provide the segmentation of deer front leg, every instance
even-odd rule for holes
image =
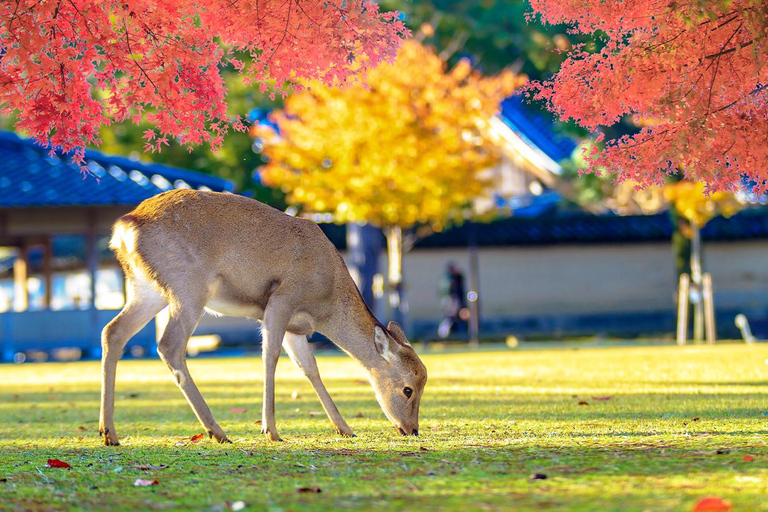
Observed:
[[[324,385],[320,377],[317,363],[306,336],[290,333],[286,333],[283,343],[284,348],[295,365],[301,370],[311,383],[329,419],[337,432],[345,437],[353,437],[354,433],[342,417],[330,395]]]
[[[99,432],[107,446],[116,446],[120,444],[114,425],[114,411],[116,366],[124,348],[128,341],[166,305],[165,299],[153,290],[147,289],[143,292],[134,286],[134,298],[123,309],[102,331],[102,382]]]
[[[262,434],[266,434],[271,441],[282,441],[277,431],[275,416],[275,373],[287,324],[287,317],[274,304],[274,302],[270,302],[271,308],[269,306],[265,313],[262,331],[263,386]]]
[[[218,425],[205,401],[194,382],[188,370],[186,359],[186,348],[188,341],[202,314],[203,309],[201,307],[192,309],[177,309],[171,313],[169,322],[158,345],[158,352],[171,371],[175,381],[208,435],[221,443],[230,442],[222,428]]]

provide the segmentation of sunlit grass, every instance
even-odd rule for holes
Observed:
[[[730,346],[535,350],[432,354],[423,356],[431,376],[422,404],[420,437],[401,438],[383,417],[361,367],[343,355],[321,356],[319,362],[326,385],[358,437],[344,440],[333,433],[310,386],[286,358],[278,368],[278,427],[285,443],[270,443],[260,436],[261,362],[255,358],[190,360],[191,370],[217,419],[236,443],[228,445],[188,442],[201,429],[161,361],[122,361],[118,369],[116,424],[123,446],[104,448],[96,432],[98,421],[99,373],[98,363],[0,365],[0,509],[226,509],[228,503],[242,500],[251,509],[529,509],[690,510],[699,498],[714,495],[729,500],[736,510],[768,510],[768,345]],[[71,470],[45,468],[47,458],[60,458],[75,467]],[[136,478],[158,479],[159,485],[145,488],[132,487]],[[142,471],[134,465],[169,465],[167,469]],[[321,493],[298,492],[302,488],[321,488]],[[531,479],[538,472],[547,479]]]

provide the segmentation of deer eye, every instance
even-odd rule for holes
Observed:
[[[409,387],[406,387],[403,389],[403,393],[407,396],[405,397],[410,398],[412,395],[413,390]]]

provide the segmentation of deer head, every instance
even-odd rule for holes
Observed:
[[[378,401],[388,419],[402,435],[418,435],[419,407],[421,398],[427,379],[426,368],[409,343],[401,327],[396,322],[390,322],[386,330],[378,325],[374,328],[374,345],[382,360],[380,364],[370,369],[370,378]]]

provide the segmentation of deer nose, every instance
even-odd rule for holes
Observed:
[[[414,436],[418,436],[419,434],[418,429],[413,429],[412,433]]]

